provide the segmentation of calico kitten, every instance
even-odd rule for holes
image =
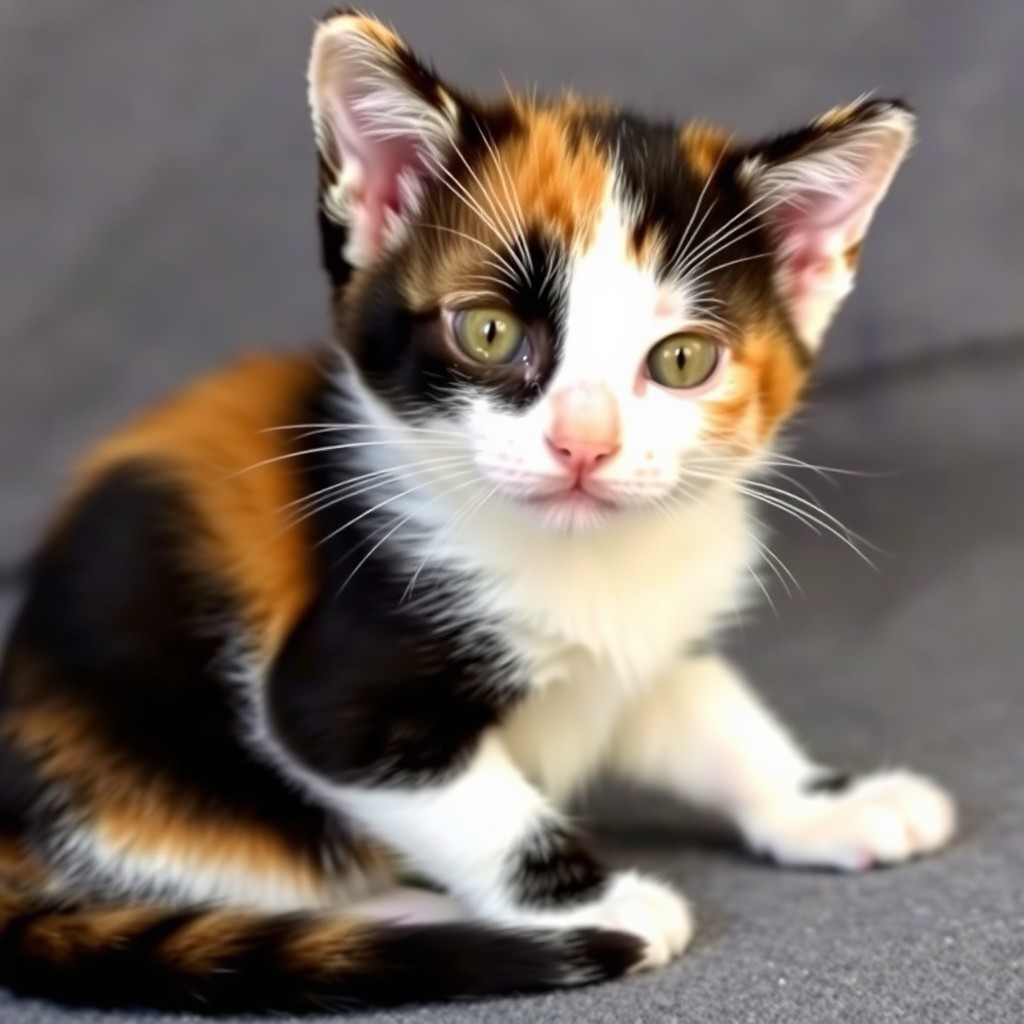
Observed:
[[[702,123],[662,124],[576,97],[478,102],[442,83],[381,23],[341,12],[317,27],[308,78],[320,166],[320,228],[339,344],[330,356],[250,358],[202,381],[98,447],[37,556],[3,669],[0,697],[0,973],[9,987],[71,1001],[216,1010],[302,1010],[578,985],[664,964],[684,950],[694,927],[686,901],[660,880],[603,866],[561,808],[598,771],[616,772],[725,813],[753,849],[787,865],[856,869],[903,861],[946,844],[955,826],[951,800],[930,781],[900,770],[847,780],[811,759],[707,642],[744,594],[760,545],[745,495],[798,397],[834,311],[851,286],[865,231],[910,144],[914,118],[901,103],[861,100],[771,141],[746,146]],[[437,893],[393,897],[410,872]]]

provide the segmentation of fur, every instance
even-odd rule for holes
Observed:
[[[245,359],[197,383],[99,446],[87,460],[37,554],[0,677],[0,980],[21,991],[92,1004],[226,1010],[312,1010],[581,985],[663,965],[683,951],[695,927],[688,902],[663,881],[603,866],[565,810],[586,782],[609,770],[726,814],[752,849],[783,864],[853,870],[907,859],[943,846],[954,832],[954,804],[937,785],[904,770],[852,778],[814,760],[716,652],[714,635],[753,595],[764,547],[752,506],[760,499],[841,533],[821,509],[764,481],[828,324],[851,286],[866,230],[910,144],[914,117],[901,103],[866,99],[830,112],[795,133],[748,145],[705,123],[663,124],[581,98],[474,100],[443,82],[385,26],[359,13],[330,14],[316,30],[308,80],[320,175],[319,220],[336,330],[330,353]]]

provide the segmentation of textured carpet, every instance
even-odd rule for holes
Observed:
[[[798,426],[800,456],[871,475],[821,481],[803,473],[826,507],[881,549],[873,571],[831,537],[779,522],[778,550],[804,589],[790,597],[768,580],[775,604],[730,637],[737,656],[823,757],[853,766],[904,761],[943,778],[961,798],[965,825],[956,847],[934,861],[857,878],[779,872],[743,857],[727,835],[654,799],[607,793],[597,809],[612,856],[654,868],[686,888],[700,919],[698,938],[685,959],[650,977],[548,997],[373,1015],[375,1021],[775,1024],[1018,1024],[1024,1017],[1024,741],[1024,445],[1024,341],[970,342],[973,337],[1008,337],[1024,323],[1024,252],[1019,243],[1024,75],[1016,54],[1024,13],[1017,0],[966,4],[880,0],[833,6],[816,0],[690,0],[685,4],[521,0],[500,6],[410,0],[374,4],[464,82],[493,86],[504,68],[513,80],[569,81],[667,111],[702,110],[749,129],[786,122],[870,88],[910,93],[924,112],[923,139],[872,240],[861,290],[839,323],[820,388]],[[296,342],[323,329],[323,296],[314,265],[311,158],[302,102],[301,70],[315,3],[234,0],[139,4],[124,0],[5,0],[0,12],[0,564],[23,552],[72,455],[102,429],[223,354],[253,341]],[[0,994],[2,1024],[99,1024],[128,1018],[7,1000]]]

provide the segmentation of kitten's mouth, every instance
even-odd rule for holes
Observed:
[[[528,496],[527,502],[544,507],[556,505],[571,505],[576,504],[609,507],[614,507],[616,502],[595,493],[578,484],[553,492],[549,492]]]
[[[627,508],[631,503],[626,495],[620,495],[600,481],[586,476],[544,474],[526,478],[502,480],[499,485],[508,501],[526,511],[543,526],[561,531],[593,528],[604,523]]]
[[[555,491],[550,490],[525,496],[525,503],[531,508],[554,517],[570,526],[586,524],[590,525],[619,509],[619,502],[588,487],[584,481],[578,480]]]

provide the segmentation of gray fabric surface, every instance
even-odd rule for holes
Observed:
[[[798,119],[869,88],[909,93],[923,111],[922,143],[886,208],[867,258],[861,291],[839,322],[823,374],[847,380],[815,393],[797,431],[801,456],[873,475],[810,482],[828,509],[884,550],[874,572],[833,540],[781,522],[778,550],[804,588],[790,599],[772,584],[777,616],[767,610],[732,637],[737,656],[820,753],[839,763],[907,762],[950,783],[964,804],[964,833],[952,851],[930,862],[856,878],[780,872],[742,857],[728,837],[659,800],[607,793],[598,807],[612,855],[655,868],[685,887],[702,924],[690,955],[651,977],[551,997],[375,1015],[377,1021],[691,1021],[709,1024],[884,1024],[891,1022],[1015,1024],[1024,1018],[1024,715],[1020,614],[1024,566],[1024,341],[978,347],[971,338],[1010,333],[1024,325],[1024,248],[1014,212],[1021,207],[1024,124],[1017,108],[1024,80],[1017,54],[1024,18],[1019,0],[965,4],[932,0],[866,0],[842,5],[813,0],[688,0],[687,4],[519,0],[515,4],[473,5],[464,0],[383,0],[373,5],[463,83],[493,86],[503,68],[514,81],[569,82],[667,112],[700,111],[753,130]],[[313,13],[327,3],[208,0],[140,4],[121,0],[4,0],[0,16],[0,563],[23,550],[72,456],[101,430],[225,353],[254,343],[295,344],[323,329],[323,291],[314,264],[311,156],[303,107],[301,74]],[[3,1024],[89,1023],[131,1019],[10,1001],[0,994]],[[0,593],[0,624],[11,600]]]

